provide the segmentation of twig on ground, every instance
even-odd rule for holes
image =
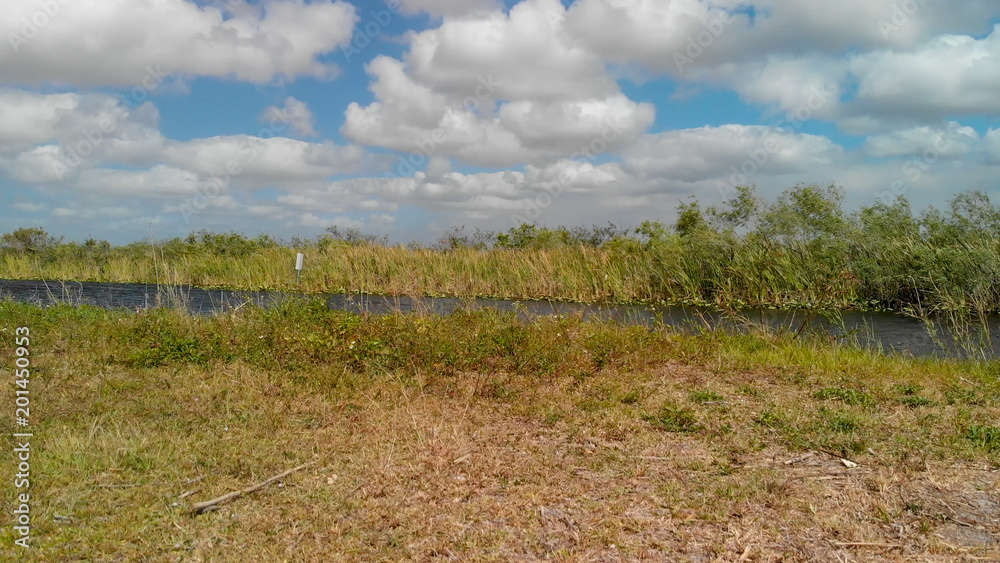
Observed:
[[[153,482],[151,483],[130,483],[108,484],[104,483],[95,485],[100,488],[108,488],[112,489],[123,488],[130,488],[146,486],[166,486],[172,484],[165,482]]]
[[[870,547],[893,548],[902,548],[903,546],[899,544],[895,544],[871,542],[832,542],[833,545],[840,547]]]
[[[842,454],[833,452],[829,450],[821,448],[816,448],[816,450],[836,458],[839,460],[845,460],[857,464],[857,462],[849,458]]]
[[[185,492],[180,495],[179,495],[178,499],[181,500],[199,492],[204,489],[202,488],[204,487],[198,487],[198,488]]]
[[[803,461],[813,456],[814,452],[810,451],[802,455],[784,462],[785,465],[792,465]]]
[[[252,493],[265,487],[276,481],[293,473],[315,464],[320,460],[316,459],[309,462],[274,476],[262,482],[245,489],[234,491],[210,500],[194,504],[192,508],[193,511],[200,514],[207,510],[216,508],[218,505],[243,495]]]

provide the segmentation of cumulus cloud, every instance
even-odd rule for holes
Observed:
[[[265,133],[171,140],[160,132],[160,114],[154,102],[128,103],[90,87],[142,85],[143,92],[168,90],[203,75],[282,87],[300,77],[330,78],[337,70],[326,55],[349,42],[358,17],[350,3],[336,0],[228,0],[224,12],[216,4],[179,0],[73,0],[32,33],[25,25],[40,9],[35,0],[9,0],[0,23],[0,38],[16,37],[0,51],[0,81],[37,90],[0,88],[0,174],[29,188],[38,201],[18,199],[8,209],[54,215],[67,222],[106,219],[108,228],[133,229],[161,219],[174,226],[200,196],[196,225],[244,230],[248,216],[256,227],[300,231],[334,225],[386,226],[418,209],[440,223],[461,222],[503,229],[517,217],[553,224],[669,218],[678,199],[692,194],[712,200],[720,186],[755,182],[767,196],[800,182],[841,182],[859,199],[905,180],[908,195],[930,198],[943,185],[981,187],[1000,165],[1000,131],[978,132],[961,121],[1000,115],[1000,34],[990,25],[1000,13],[995,3],[977,0],[950,4],[917,0],[844,0],[835,6],[815,0],[576,0],[567,7],[559,0],[522,0],[506,10],[498,0],[393,0],[396,14],[430,14],[429,27],[401,35],[402,55],[376,54],[366,68],[372,97],[348,104],[340,131],[348,146],[319,138],[313,108],[286,92],[257,117],[270,128]],[[736,123],[650,132],[658,115],[652,88],[623,89],[624,79],[657,81],[669,75],[681,94],[705,87],[730,89],[776,127]],[[851,150],[814,131],[829,122],[856,138]],[[931,149],[936,156],[915,179],[902,166]]]
[[[944,32],[978,34],[989,31],[989,22],[996,14],[996,7],[988,2],[937,3],[924,0],[845,0],[834,6],[823,0],[674,0],[667,2],[655,0],[577,0],[570,9],[566,26],[581,43],[617,62],[636,63],[658,71],[679,74],[692,67],[701,68],[741,62],[763,60],[772,55],[804,55],[810,53],[841,55],[853,49],[873,49],[887,46],[909,48]],[[677,64],[687,56],[689,64]]]
[[[826,55],[810,54],[801,57],[773,56],[762,62],[720,68],[699,73],[702,79],[712,82],[721,82],[729,86],[749,101],[774,106],[785,112],[804,112],[807,107],[810,118],[821,117],[829,118],[837,116],[840,109],[844,82],[848,75],[846,61]]]
[[[17,150],[55,138],[57,128],[66,112],[74,111],[80,104],[80,96],[71,93],[50,95],[41,95],[21,90],[1,89],[0,94],[0,151]]]
[[[656,114],[652,104],[634,102],[621,93],[601,58],[573,43],[564,30],[565,9],[558,0],[524,0],[505,15],[447,20],[439,27],[413,35],[403,61],[380,55],[367,67],[376,101],[364,107],[354,102],[348,107],[341,132],[354,142],[436,157],[455,157],[465,163],[479,166],[506,167],[524,163],[543,164],[583,151],[602,153],[627,146],[652,125]]]
[[[318,216],[312,213],[306,213],[299,216],[298,225],[311,228],[324,229],[332,226],[336,226],[342,228],[360,228],[364,226],[364,222],[347,216],[338,216],[331,219],[326,219]]]
[[[128,198],[175,198],[196,192],[200,179],[196,173],[166,165],[157,165],[147,170],[128,170],[96,168],[83,171],[73,184],[74,190],[95,194]]]
[[[312,143],[281,137],[265,138],[243,135],[236,135],[179,142],[174,140],[163,151],[164,160],[174,166],[194,172],[204,177],[216,176],[237,178],[239,183],[257,187],[278,183],[289,183],[323,180],[337,174],[360,172],[366,163],[364,150],[357,147],[337,145],[331,142]]]
[[[468,214],[480,213],[489,217],[499,212],[513,213],[523,208],[526,203],[544,191],[563,193],[598,193],[626,178],[617,164],[595,165],[587,162],[564,161],[546,166],[527,166],[524,171],[502,171],[467,174],[449,171],[435,177],[421,172],[405,178],[360,178],[335,181],[323,186],[308,187],[278,198],[279,203],[294,209],[332,214],[354,211],[385,214],[395,212],[402,207],[415,207]]]
[[[577,100],[608,96],[618,91],[618,85],[606,69],[605,61],[599,54],[576,43],[564,29],[565,9],[558,0],[525,0],[512,8],[508,14],[444,21],[441,26],[415,34],[410,40],[410,48],[405,57],[409,73],[419,82],[440,93],[459,99],[472,95],[482,78],[489,78],[496,85],[495,98],[508,100],[527,99],[539,101]]]
[[[0,74],[6,82],[25,85],[62,84],[89,86],[107,85],[134,86],[150,74],[230,77],[255,82],[267,82],[279,76],[291,77],[306,76],[329,78],[337,73],[336,67],[318,58],[349,42],[357,19],[353,5],[342,1],[264,0],[259,10],[246,8],[229,14],[211,5],[201,7],[185,0],[79,0],[42,3],[31,0],[5,0],[0,35],[10,43],[0,50]]]
[[[146,103],[132,109],[115,97],[102,94],[40,94],[21,90],[1,89],[0,94],[0,166],[22,181],[31,182],[49,181],[104,162],[114,162],[119,165],[146,166],[155,162],[165,141],[159,132],[159,113],[154,105]]]
[[[807,0],[706,1],[702,0],[579,0],[570,7],[563,26],[579,46],[623,65],[636,65],[657,73],[673,75],[688,83],[707,83],[733,89],[748,101],[790,112],[802,106],[813,91],[831,92],[831,97],[814,116],[835,120],[853,134],[885,131],[895,128],[939,122],[953,116],[1000,113],[996,96],[1000,37],[991,24],[1000,13],[995,4],[984,2],[940,3],[915,0],[847,0],[832,8],[827,1]]]
[[[274,128],[279,128],[283,129],[283,125],[287,123],[295,134],[301,137],[314,137],[319,135],[315,129],[315,116],[305,103],[290,96],[285,99],[284,107],[270,106],[263,111],[259,117],[259,121],[270,124]]]
[[[985,148],[992,162],[996,164],[1000,164],[1000,129],[991,129],[984,137]]]
[[[687,182],[695,182],[727,177],[737,172],[746,175],[742,169],[744,163],[750,162],[755,173],[774,175],[805,171],[832,164],[843,158],[844,150],[826,137],[795,133],[776,128],[761,126],[726,125],[718,127],[710,127],[666,132],[643,137],[635,146],[625,151],[623,161],[625,170],[641,178],[662,178]]]
[[[964,126],[956,122],[950,122],[947,127],[938,127],[922,126],[893,132],[888,134],[867,137],[864,147],[865,152],[871,156],[882,157],[920,155],[927,151],[932,151],[939,156],[958,156],[965,155],[975,149],[980,142],[979,134],[973,128]]]
[[[515,135],[526,149],[539,152],[565,153],[575,148],[586,147],[600,139],[600,152],[609,149],[614,150],[628,145],[650,126],[655,118],[655,108],[649,103],[637,104],[620,93],[606,98],[556,103],[540,103],[528,101],[511,102],[502,106],[499,117],[500,123]]]
[[[423,12],[440,17],[447,16],[455,17],[471,14],[492,12],[503,8],[503,3],[499,0],[391,0],[402,9],[403,13],[412,14]]]
[[[1000,88],[1000,25],[988,36],[979,40],[966,35],[948,35],[937,38],[912,51],[879,51],[851,57],[850,70],[857,79],[857,101],[870,111],[882,115],[904,114],[931,120],[938,120],[951,116],[986,114],[995,115],[1000,113],[1000,100],[995,94]]]

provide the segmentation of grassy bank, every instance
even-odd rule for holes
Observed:
[[[436,246],[389,246],[384,239],[335,229],[316,239],[280,243],[266,236],[253,239],[204,232],[181,239],[114,247],[104,242],[64,243],[39,230],[23,229],[3,236],[0,242],[0,278],[187,284],[249,289],[299,289],[310,292],[361,292],[403,295],[475,296],[630,303],[651,301],[707,305],[727,309],[750,307],[800,307],[816,309],[888,309],[923,316],[942,311],[971,315],[1000,311],[1000,211],[983,193],[957,195],[947,210],[928,209],[916,215],[905,200],[870,206],[848,215],[842,208],[843,192],[835,187],[798,186],[772,202],[761,201],[749,187],[721,206],[703,209],[695,202],[682,204],[674,226],[648,221],[637,228],[547,229],[527,224],[504,233],[450,231]],[[300,251],[307,255],[301,286],[295,284],[294,257]]]
[[[411,316],[357,317],[305,303],[202,319],[162,310],[133,314],[84,308],[47,309],[0,302],[0,354],[13,361],[15,326],[31,327],[33,552],[15,551],[11,527],[0,529],[0,557],[9,560],[386,560],[743,560],[947,560],[999,555],[1000,373],[996,364],[892,358],[787,335],[686,334],[555,317],[526,323],[496,312],[457,313],[443,318]],[[246,486],[315,458],[318,463],[263,490],[196,517],[190,505]],[[13,464],[9,453],[0,467],[0,506],[7,519],[13,510]],[[16,430],[6,416],[4,435]]]

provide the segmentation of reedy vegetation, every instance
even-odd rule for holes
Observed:
[[[364,292],[386,294],[472,296],[630,303],[661,302],[707,305],[727,309],[750,307],[798,307],[816,309],[887,309],[925,316],[944,311],[966,315],[1000,312],[1000,210],[984,193],[970,192],[956,196],[945,211],[931,207],[916,216],[907,200],[876,204],[849,214],[843,210],[844,190],[835,186],[800,185],[786,191],[774,202],[763,202],[751,187],[740,188],[732,200],[704,210],[696,201],[680,204],[674,225],[648,221],[633,230],[605,227],[569,229],[523,225],[503,233],[451,229],[436,245],[389,245],[385,238],[333,227],[316,239],[279,242],[271,238],[201,232],[187,237],[115,247],[103,241],[63,242],[38,229],[21,229],[0,239],[0,278],[186,284],[248,289],[298,289],[310,292]],[[291,266],[298,250],[307,253],[307,268],[298,287]]]

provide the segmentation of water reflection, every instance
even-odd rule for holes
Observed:
[[[847,340],[888,352],[917,356],[968,356],[970,351],[962,347],[963,342],[976,344],[973,356],[993,358],[1000,356],[1000,318],[988,318],[988,330],[970,334],[966,328],[956,335],[940,327],[931,330],[919,320],[895,314],[845,312],[835,318],[826,318],[801,312],[752,310],[743,312],[740,319],[707,310],[687,307],[618,306],[536,301],[520,301],[497,299],[413,298],[364,295],[334,295],[328,297],[328,305],[333,309],[365,314],[385,314],[395,312],[449,314],[461,308],[485,308],[514,312],[526,318],[556,315],[580,315],[586,320],[597,319],[652,326],[658,324],[695,330],[721,326],[738,328],[742,325],[765,325],[778,330],[818,332],[836,340]],[[229,312],[251,305],[269,307],[296,295],[276,292],[209,290],[185,286],[160,287],[150,284],[126,284],[0,280],[0,296],[17,301],[49,305],[57,302],[139,310],[160,306],[182,307],[194,314],[202,315]]]

